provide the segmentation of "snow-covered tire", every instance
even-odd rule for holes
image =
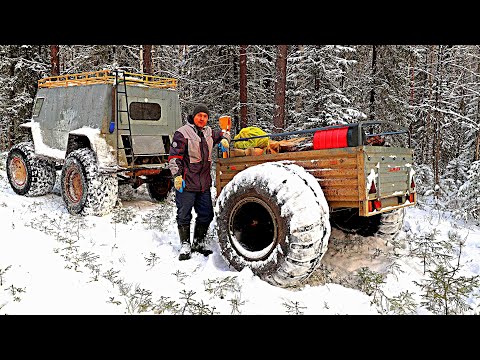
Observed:
[[[161,201],[165,200],[173,186],[173,181],[171,178],[171,174],[170,170],[163,170],[160,175],[155,177],[152,182],[147,184],[148,193],[152,199],[157,201]]]
[[[22,142],[12,147],[8,154],[6,162],[6,169],[7,175],[10,185],[15,192],[20,195],[31,196],[40,196],[50,193],[55,185],[56,175],[55,165],[53,161],[38,158],[35,154],[34,146],[32,142]]]
[[[330,217],[331,225],[347,233],[360,235],[361,236],[374,236],[379,237],[387,241],[395,240],[400,233],[403,227],[405,215],[405,208],[402,208],[368,217],[362,217],[358,215],[358,209],[345,209],[337,210],[331,213]]]
[[[74,214],[102,216],[109,213],[115,206],[118,195],[118,180],[116,174],[101,174],[98,170],[97,160],[94,152],[88,148],[82,148],[72,151],[66,158],[61,174],[61,194],[69,213]]]
[[[403,227],[405,218],[405,208],[401,208],[390,212],[380,214],[380,223],[375,235],[386,240],[391,241],[396,239],[400,233]]]
[[[239,271],[246,267],[263,280],[278,287],[289,287],[301,285],[317,267],[326,250],[331,231],[328,206],[322,190],[316,179],[298,165],[272,162],[250,167],[237,174],[222,190],[215,205],[216,227],[222,257],[235,269]]]

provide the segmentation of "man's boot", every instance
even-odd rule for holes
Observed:
[[[212,251],[207,248],[206,245],[206,235],[208,230],[209,224],[207,224],[195,223],[194,233],[194,237],[193,242],[192,251],[201,253],[205,256],[212,254]]]
[[[178,260],[186,260],[190,259],[191,255],[190,234],[190,224],[186,225],[178,225],[178,229],[181,245],[181,247]]]

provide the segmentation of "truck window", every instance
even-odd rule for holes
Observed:
[[[132,102],[130,105],[130,116],[132,120],[159,120],[161,117],[161,106],[157,103],[136,102]]]
[[[38,97],[35,102],[33,110],[33,112],[32,116],[39,116],[40,111],[42,107],[44,100],[44,98],[42,97]]]

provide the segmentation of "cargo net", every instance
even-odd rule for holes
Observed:
[[[38,88],[44,88],[75,86],[98,84],[103,84],[107,83],[114,84],[116,79],[115,71],[111,70],[102,70],[100,71],[86,72],[74,74],[68,74],[43,78],[38,81]],[[123,81],[123,73],[125,76],[125,83],[128,85],[140,85],[157,88],[176,88],[177,84],[177,79],[150,75],[125,72],[119,72],[118,79]]]

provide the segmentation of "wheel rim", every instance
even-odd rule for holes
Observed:
[[[237,202],[231,211],[228,222],[229,236],[233,246],[240,255],[249,260],[262,260],[267,258],[274,249],[277,243],[277,222],[274,213],[268,204],[261,199],[254,197],[246,197]]]
[[[10,163],[9,168],[12,180],[17,187],[23,187],[27,181],[27,169],[26,165],[24,161],[21,157],[17,156],[15,156]]]
[[[82,177],[80,171],[75,167],[70,167],[67,171],[65,177],[65,182],[64,189],[67,196],[68,200],[74,204],[79,203],[83,195],[83,190]]]

